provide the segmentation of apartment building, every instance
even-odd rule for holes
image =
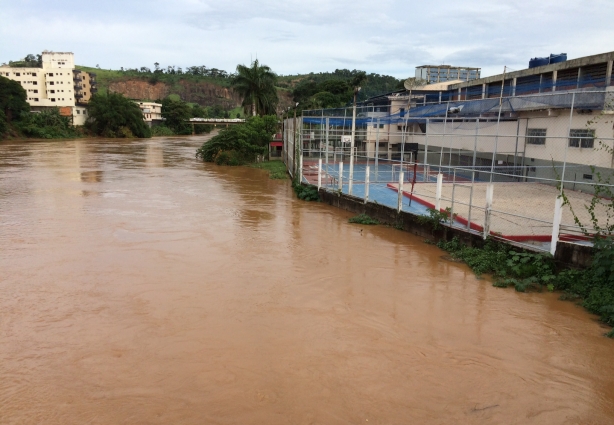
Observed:
[[[26,100],[30,105],[33,112],[41,111],[47,108],[61,108],[62,114],[67,115],[66,108],[70,108],[74,125],[82,125],[85,121],[83,117],[85,109],[76,107],[77,103],[82,104],[87,103],[92,92],[91,88],[95,88],[95,80],[89,77],[87,81],[87,102],[81,102],[85,97],[84,90],[81,84],[85,73],[79,71],[75,71],[74,56],[72,52],[55,52],[43,51],[42,56],[42,68],[27,68],[0,66],[0,76],[19,82],[27,94]],[[81,81],[76,80],[78,74]]]
[[[163,121],[161,113],[162,104],[151,102],[136,102],[139,106],[143,114],[143,120],[151,127]]]
[[[73,72],[74,76],[73,81],[74,79],[75,99],[77,104],[82,105],[87,105],[89,102],[93,94],[97,93],[97,87],[96,74],[87,72],[80,70],[75,69]]]

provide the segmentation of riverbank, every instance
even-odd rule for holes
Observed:
[[[278,180],[290,179],[285,165],[282,161],[266,161],[250,164],[247,166],[254,168],[268,171],[270,179],[280,179]]]

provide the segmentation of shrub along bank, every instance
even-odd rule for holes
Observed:
[[[536,253],[510,249],[508,245],[489,240],[480,248],[462,245],[456,237],[448,242],[442,240],[437,245],[449,253],[454,258],[462,260],[479,276],[488,273],[494,276],[494,286],[503,287],[514,286],[516,290],[522,292],[546,288],[550,291],[563,291],[562,299],[577,301],[589,311],[599,315],[601,320],[614,327],[614,238],[597,238],[594,247],[595,253],[590,267],[583,270],[575,269],[557,270],[552,255],[545,253]],[[614,330],[607,335],[614,338]]]
[[[202,145],[196,152],[196,156],[206,162],[213,162],[219,165],[230,165],[234,166],[243,165],[254,162],[258,156],[264,156],[267,154],[271,137],[275,132],[278,126],[277,117],[273,116],[254,116],[247,119],[246,123],[235,125],[225,129],[221,130],[219,134],[213,137]]]

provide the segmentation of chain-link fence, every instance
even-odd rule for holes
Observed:
[[[613,212],[603,205],[608,199],[591,208],[595,193],[602,198],[613,190],[614,140],[611,100],[614,92],[605,89],[598,91],[583,91],[419,105],[397,103],[396,110],[392,99],[389,106],[357,107],[354,120],[352,108],[304,111],[302,117],[284,121],[284,157],[292,174],[296,171],[303,182],[425,216],[435,210],[451,215],[453,226],[526,245],[532,248],[552,252],[559,238],[584,244],[589,240],[578,224],[585,225],[590,232],[594,220],[605,223]],[[563,197],[568,202],[561,208]]]

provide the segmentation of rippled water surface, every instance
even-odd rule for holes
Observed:
[[[203,137],[128,141],[92,140],[0,143],[0,424],[501,424],[614,424],[614,342],[603,337],[605,330],[585,311],[550,294],[521,294],[492,287],[488,281],[476,279],[464,265],[443,260],[441,251],[408,234],[384,226],[370,227],[347,224],[348,213],[327,206],[294,200],[289,182],[272,181],[260,169],[215,167],[195,161],[194,154]]]

